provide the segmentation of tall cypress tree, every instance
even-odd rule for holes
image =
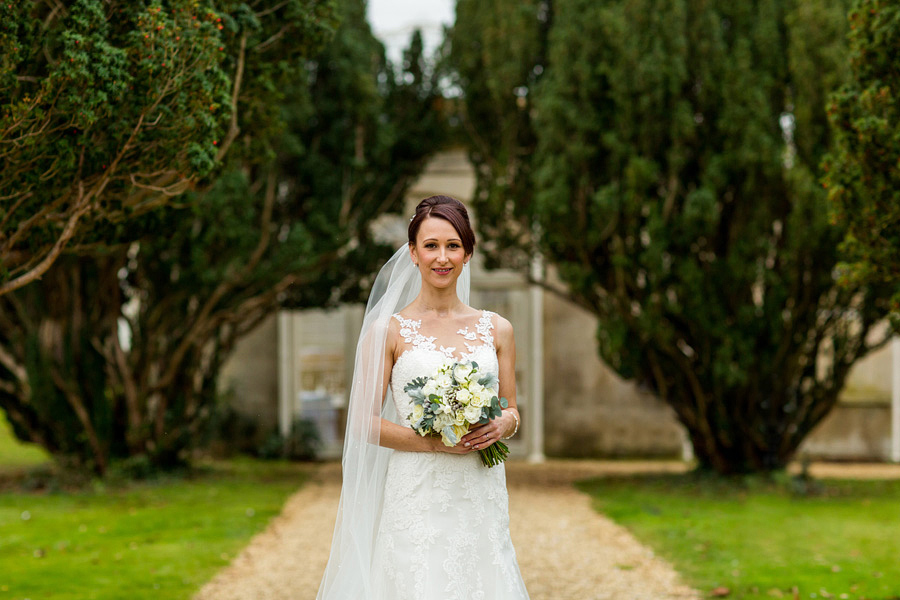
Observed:
[[[818,182],[817,166],[829,144],[824,98],[845,79],[844,54],[845,5],[840,0],[743,2],[668,0],[560,0],[554,2],[543,76],[534,88],[532,124],[537,144],[528,169],[533,178],[513,184],[479,165],[480,188],[489,189],[499,180],[520,189],[533,185],[535,191],[498,197],[493,204],[506,225],[527,233],[535,221],[540,227],[539,246],[565,285],[560,291],[599,317],[599,355],[623,377],[642,380],[671,406],[688,431],[700,464],[724,473],[776,469],[788,462],[803,439],[834,405],[852,363],[886,340],[866,338],[886,310],[882,292],[867,287],[838,288],[833,274],[840,232],[828,224],[824,192]],[[533,241],[523,237],[513,242],[526,251]]]
[[[832,98],[828,110],[836,141],[833,151],[824,161],[825,175],[824,182],[829,191],[833,220],[838,227],[846,227],[843,249],[848,260],[843,271],[849,281],[870,281],[883,283],[893,287],[892,311],[900,315],[900,72],[897,68],[896,52],[900,45],[900,4],[874,0],[857,0],[849,14],[850,30],[849,36],[852,77]]]
[[[138,242],[118,245],[105,252],[64,258],[40,281],[0,298],[0,346],[11,349],[0,371],[0,401],[19,437],[41,443],[56,455],[76,459],[102,473],[112,461],[135,457],[163,467],[183,462],[215,405],[217,377],[235,342],[280,307],[328,306],[361,298],[362,281],[391,250],[374,243],[369,226],[373,219],[400,208],[407,188],[442,137],[442,118],[435,111],[437,74],[424,73],[421,38],[415,37],[401,74],[385,61],[383,47],[370,33],[362,0],[344,0],[339,3],[340,26],[331,42],[300,60],[274,60],[257,66],[268,73],[266,89],[241,97],[239,107],[246,118],[222,174],[198,192],[184,195],[180,205],[150,212],[134,222],[127,238]],[[250,36],[249,51],[274,52],[291,40],[272,36]],[[130,345],[122,345],[119,328],[128,329]]]

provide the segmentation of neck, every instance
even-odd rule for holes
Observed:
[[[415,301],[416,308],[421,311],[434,313],[440,316],[446,316],[463,306],[463,304],[457,295],[455,285],[449,288],[439,289],[428,287],[423,287]]]

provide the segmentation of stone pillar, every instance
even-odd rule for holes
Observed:
[[[279,432],[284,436],[290,435],[293,418],[294,390],[294,342],[292,316],[290,312],[282,310],[278,312],[277,318],[278,346],[277,358],[278,370],[278,424]]]
[[[895,336],[891,342],[892,348],[892,392],[891,415],[892,423],[891,432],[892,436],[891,443],[891,460],[894,462],[900,462],[900,336]]]
[[[531,360],[529,377],[530,397],[529,411],[531,422],[528,427],[530,433],[530,450],[528,461],[534,463],[544,462],[545,458],[544,449],[544,379],[543,374],[544,356],[543,323],[543,288],[533,283],[530,290],[531,334]],[[539,254],[532,259],[531,270],[532,279],[538,280],[542,279],[543,261]]]

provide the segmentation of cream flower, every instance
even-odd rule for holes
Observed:
[[[450,388],[452,385],[452,379],[450,375],[446,373],[440,373],[435,377],[434,381],[439,388]]]
[[[456,393],[456,398],[460,403],[465,404],[469,404],[472,398],[472,393],[468,390],[464,388],[460,388]]]
[[[439,394],[439,386],[433,378],[424,385],[423,389],[423,393],[427,399],[433,394]]]
[[[453,371],[453,375],[457,381],[462,382],[471,374],[473,369],[471,363],[459,363],[454,367]]]
[[[490,406],[492,398],[495,396],[494,390],[486,389],[479,393],[478,397],[482,403],[482,406]]]
[[[436,416],[433,427],[434,431],[443,431],[447,427],[454,423],[454,420],[452,416],[446,413],[441,413]]]
[[[465,417],[468,422],[473,424],[480,420],[482,413],[482,408],[472,405],[468,405],[464,411]]]

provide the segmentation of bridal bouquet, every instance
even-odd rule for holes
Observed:
[[[439,434],[445,446],[455,446],[469,430],[470,425],[478,423],[484,424],[501,415],[502,408],[507,408],[507,399],[497,397],[499,382],[494,373],[480,373],[477,363],[469,362],[448,362],[441,366],[433,376],[414,378],[404,389],[413,401],[413,411],[408,417],[413,429],[422,436]],[[489,467],[499,464],[507,458],[509,449],[502,441],[497,442],[479,451],[483,464]]]

